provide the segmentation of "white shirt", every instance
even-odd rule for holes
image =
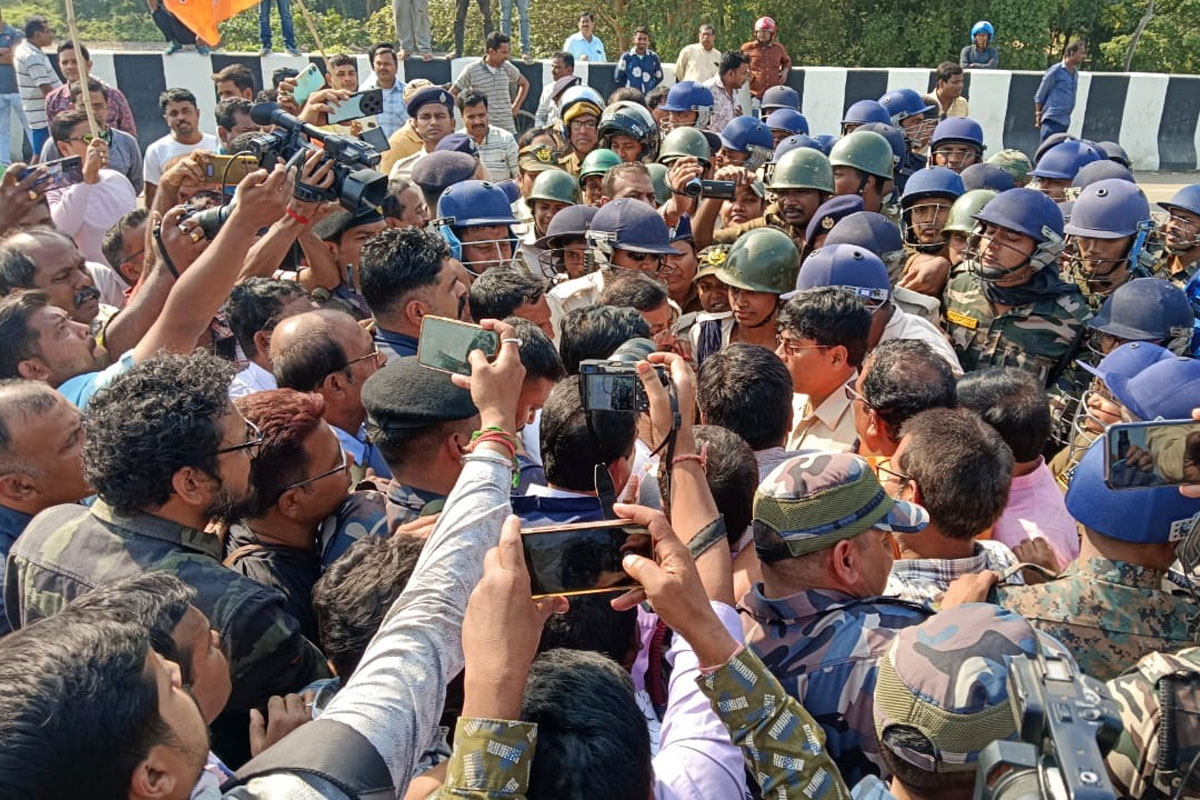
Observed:
[[[843,386],[855,384],[858,372],[854,372],[844,384],[836,389],[815,409],[811,409],[809,395],[796,392],[793,397],[794,425],[787,444],[789,450],[815,450],[829,452],[848,452],[857,439],[852,410],[852,402],[846,394]]]
[[[913,340],[925,342],[950,365],[955,376],[961,376],[963,372],[957,356],[943,332],[924,318],[907,312],[898,307],[882,332],[879,343],[894,340]]]
[[[264,369],[253,362],[249,362],[246,368],[241,371],[234,377],[229,390],[229,395],[231,399],[237,398],[261,391],[273,390],[278,388],[277,382],[272,373]]]
[[[145,182],[157,185],[169,161],[177,156],[201,149],[216,153],[220,147],[220,143],[216,136],[202,132],[200,141],[195,144],[184,144],[177,141],[169,134],[153,142],[146,150],[144,158],[143,173]]]
[[[535,124],[540,127],[553,126],[559,122],[559,110],[557,104],[554,103],[553,98],[554,83],[549,83],[543,89],[535,115]]]
[[[103,263],[106,261],[102,251],[103,240],[108,230],[123,216],[137,207],[137,195],[131,183],[122,173],[108,169],[100,169],[97,184],[79,183],[63,189],[51,190],[46,194],[55,228],[72,237],[87,260]]]
[[[563,317],[569,312],[576,309],[597,304],[600,295],[604,287],[603,271],[595,271],[559,284],[553,287],[546,295],[551,311],[552,324],[556,333],[556,341],[560,341],[559,331]]]
[[[40,87],[48,84],[53,90],[63,85],[52,68],[48,55],[26,39],[22,39],[15,49],[13,63],[22,107],[30,127],[37,129],[44,129],[48,127],[45,99]]]
[[[87,270],[100,294],[100,303],[119,309],[124,306],[126,301],[125,291],[128,287],[117,271],[105,264],[89,260],[84,264]]]
[[[388,175],[389,181],[394,182],[400,180],[411,182],[413,169],[417,161],[429,154],[423,147],[410,155],[396,161],[393,165]]]
[[[719,67],[722,57],[722,52],[715,47],[706,51],[700,43],[693,43],[683,48],[676,60],[675,71],[677,81],[693,81],[698,83],[706,81],[718,75]]]

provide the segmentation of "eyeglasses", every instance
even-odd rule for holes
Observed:
[[[780,337],[778,346],[784,350],[784,352],[790,355],[799,355],[803,350],[818,349],[827,349],[828,345],[803,345],[789,339],[785,339]]]
[[[85,133],[78,137],[72,137],[63,141],[71,142],[78,141],[88,145],[97,138],[107,143],[111,143],[111,135],[109,131],[105,131],[94,137],[91,133]]]
[[[245,420],[246,441],[238,444],[220,448],[216,451],[216,455],[242,450],[246,450],[251,460],[256,459],[259,455],[261,451],[261,447],[264,437],[261,431],[255,424],[248,420]]]
[[[349,472],[350,462],[344,450],[342,450],[339,464],[333,468],[303,480],[294,482],[283,487],[280,494],[289,490],[314,483],[324,478],[337,474],[345,474]]]
[[[378,362],[379,358],[382,354],[376,345],[372,350],[360,357],[347,361],[347,367],[348,367],[358,362],[372,359]]]
[[[598,120],[588,120],[578,119],[570,122],[569,127],[573,130],[597,130],[599,124]]]
[[[844,387],[845,396],[852,402],[860,399],[866,407],[874,409],[875,407],[859,392],[850,384],[848,382]]]
[[[912,477],[900,472],[890,469],[881,462],[876,465],[876,470],[880,477],[886,480],[893,481],[898,484],[903,484],[913,480]]]

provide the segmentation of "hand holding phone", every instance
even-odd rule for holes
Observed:
[[[310,95],[325,87],[325,79],[316,65],[310,62],[294,79],[295,83],[292,95],[298,104],[303,105]]]
[[[605,520],[526,529],[521,531],[521,539],[533,597],[564,596],[622,591],[636,587],[637,583],[623,568],[623,561],[627,554],[653,558],[652,540],[648,528],[622,520]]]
[[[226,185],[236,185],[248,175],[260,168],[258,159],[250,155],[232,155],[214,154],[209,156],[203,167],[204,171],[205,182]]]
[[[1121,423],[1109,426],[1104,434],[1105,482],[1112,489],[1148,488],[1200,483],[1200,423],[1192,420]]]
[[[382,89],[372,89],[355,93],[345,100],[339,102],[333,110],[328,113],[327,120],[329,124],[345,123],[366,116],[378,114],[383,111]]]
[[[422,321],[418,344],[418,364],[439,371],[469,376],[472,372],[469,355],[472,350],[481,350],[489,360],[494,359],[499,351],[499,336],[493,331],[484,329],[480,326],[443,317],[425,316]]]
[[[35,178],[34,187],[38,192],[45,192],[54,189],[66,188],[72,185],[83,182],[84,178],[82,159],[77,155],[65,158],[45,162],[35,167],[28,167],[19,172],[18,179],[22,181],[40,169],[40,175],[45,176]]]

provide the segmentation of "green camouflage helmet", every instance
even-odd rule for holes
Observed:
[[[830,166],[847,166],[857,169],[861,172],[886,179],[892,179],[894,153],[888,141],[881,135],[872,131],[855,130],[834,143],[829,155]]]
[[[604,175],[609,169],[622,163],[620,156],[611,149],[603,148],[597,148],[590,152],[584,159],[581,165],[578,184],[582,187],[587,177],[594,175]]]
[[[958,197],[952,204],[942,230],[944,233],[955,232],[968,234],[974,231],[977,223],[974,217],[997,195],[995,191],[987,189],[976,189],[967,192]]]
[[[1024,152],[1014,149],[1005,149],[988,158],[985,163],[996,165],[1009,172],[1018,186],[1024,186],[1028,181],[1028,174],[1033,168],[1031,161]]]
[[[748,231],[740,236],[732,246],[722,268],[715,273],[724,284],[745,290],[779,295],[794,290],[800,266],[799,251],[790,237],[780,229],[772,227],[762,227]]]
[[[678,159],[686,157],[693,157],[697,159],[706,167],[711,164],[712,156],[711,151],[707,138],[701,131],[691,127],[676,127],[663,139],[660,149],[659,162],[668,166]]]
[[[672,193],[667,181],[668,168],[664,165],[659,163],[646,163],[646,167],[650,175],[655,192],[656,200],[660,205],[666,202],[670,198]]]
[[[801,147],[786,152],[777,162],[767,163],[766,168],[767,188],[772,190],[791,189],[813,189],[833,195],[834,187],[832,168],[829,158],[813,148]]]
[[[571,205],[579,203],[579,188],[574,178],[567,172],[558,169],[542,171],[534,181],[528,200],[532,201],[539,200],[555,201]]]

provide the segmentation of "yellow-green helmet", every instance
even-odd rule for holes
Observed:
[[[664,203],[670,198],[672,193],[667,181],[668,169],[665,165],[658,163],[648,163],[645,165],[650,175],[654,189],[656,200],[660,205]]]
[[[554,201],[573,205],[579,203],[579,186],[573,177],[568,173],[562,170],[547,170],[540,173],[535,179],[528,199],[529,201],[540,200]]]
[[[707,138],[700,130],[692,127],[677,127],[670,131],[662,141],[658,161],[669,166],[677,159],[687,157],[693,157],[697,159],[706,167],[710,165],[712,160],[711,151]]]
[[[604,175],[609,169],[622,163],[620,156],[611,149],[603,148],[596,148],[586,155],[581,165],[578,182],[581,188],[588,176],[595,175]]]
[[[891,146],[883,136],[873,131],[856,130],[838,140],[831,149],[829,159],[831,166],[847,166],[857,169],[861,172],[886,179],[893,178],[894,153]]]
[[[976,189],[964,193],[953,202],[942,230],[945,234],[949,232],[970,233],[975,229],[977,222],[974,217],[998,194],[994,191],[987,189]]]
[[[786,152],[777,162],[769,162],[766,166],[767,188],[771,190],[792,189],[813,189],[832,194],[834,190],[832,167],[829,159],[819,151],[808,147],[801,147]]]
[[[715,274],[727,285],[745,290],[779,295],[794,290],[801,262],[799,252],[793,240],[780,229],[772,227],[761,227],[746,232],[739,237],[730,249],[724,264]]]

